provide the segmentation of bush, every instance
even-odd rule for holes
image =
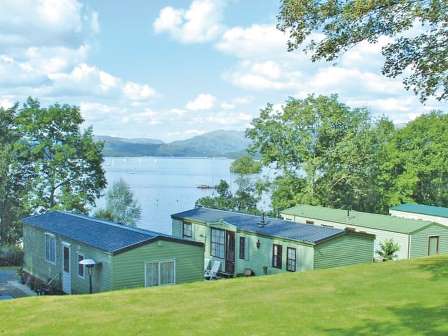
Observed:
[[[23,262],[23,251],[20,247],[13,245],[8,245],[6,246],[1,246],[0,249],[0,266],[21,266]]]

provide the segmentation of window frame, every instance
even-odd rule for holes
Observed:
[[[290,272],[296,272],[297,268],[297,249],[292,247],[287,247],[286,260],[286,270]],[[294,252],[294,259],[293,259],[290,258],[289,252],[293,250]],[[293,260],[294,264],[294,269],[290,268],[290,261],[291,261]]]
[[[79,261],[79,257],[82,257],[82,261],[83,260],[85,260],[85,255],[82,253],[77,252],[77,264],[78,262],[77,273],[78,277],[82,279],[85,279],[86,268],[85,265],[82,265],[78,263],[81,261],[80,259]],[[80,266],[82,267],[83,273],[81,276],[79,272],[80,270]]]
[[[246,240],[247,238],[243,236],[240,236],[239,239],[239,259],[244,260],[246,260],[247,251],[246,250]]]
[[[51,264],[56,265],[57,254],[56,250],[57,246],[56,241],[56,237],[54,234],[47,232],[45,232],[44,237],[45,235],[44,242],[45,246],[44,247],[45,261]],[[50,258],[51,252],[50,243],[53,242],[54,244],[54,250],[53,248],[54,254],[54,260],[51,260]],[[49,244],[47,247],[47,239],[49,243]]]
[[[193,235],[193,230],[192,223],[183,221],[182,224],[182,236],[185,240],[185,238],[190,239],[192,239]],[[185,232],[185,226],[188,225],[190,229],[190,235],[186,235]]]
[[[211,227],[210,236],[210,256],[221,259],[225,259],[225,247],[226,241],[225,234],[225,230]],[[214,242],[213,237],[213,231],[217,231],[220,232],[221,235],[222,232],[222,236],[223,240],[221,244],[221,242]],[[223,255],[222,256],[214,254],[213,249],[214,244],[219,246],[223,248],[222,249]],[[219,250],[217,249],[216,249],[217,251]],[[219,251],[221,250],[220,248]]]
[[[282,269],[282,259],[283,245],[277,244],[273,244],[272,247],[272,266],[273,268]]]

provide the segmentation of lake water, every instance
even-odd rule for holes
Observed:
[[[171,214],[193,208],[196,200],[202,197],[216,193],[213,189],[198,189],[197,185],[216,185],[221,178],[228,181],[232,179],[229,169],[232,160],[221,158],[173,158],[151,157],[139,157],[135,158],[105,158],[104,166],[109,186],[121,178],[129,184],[135,196],[142,208],[142,217],[138,224],[139,227],[171,234]],[[104,198],[98,201],[98,207],[104,206]]]

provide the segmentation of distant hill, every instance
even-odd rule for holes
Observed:
[[[104,136],[96,136],[96,139],[104,142],[105,146],[103,152],[104,156],[111,156],[115,157],[126,156],[163,156],[186,157],[238,157],[245,154],[250,142],[245,136],[244,131],[233,131],[219,130],[193,137],[189,139],[165,143],[160,140],[152,139],[132,139]]]

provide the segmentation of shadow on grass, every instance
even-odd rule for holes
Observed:
[[[387,322],[382,322],[371,320],[360,321],[360,325],[349,328],[336,328],[322,330],[326,333],[333,336],[352,335],[368,336],[400,335],[444,336],[448,335],[448,305],[445,306],[431,307],[412,306],[400,308],[393,308],[389,309],[394,318]]]
[[[435,260],[428,261],[417,266],[424,271],[433,273],[432,274],[432,280],[436,280],[447,279],[448,281],[448,260],[446,259],[433,259]]]

